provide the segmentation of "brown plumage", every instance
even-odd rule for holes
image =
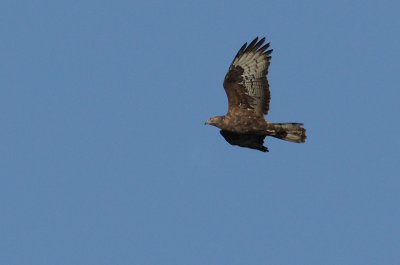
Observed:
[[[227,142],[231,144],[267,152],[269,151],[263,144],[265,136],[272,136],[284,140],[299,143],[303,143],[306,138],[306,132],[301,123],[268,123],[263,116],[269,112],[270,95],[269,84],[267,79],[268,69],[270,64],[272,49],[268,50],[270,43],[264,45],[265,37],[258,41],[258,36],[248,45],[246,43],[241,47],[230,66],[224,80],[224,88],[228,98],[228,113],[224,116],[218,116],[209,118],[206,124],[215,126],[221,129],[220,133],[224,137]]]

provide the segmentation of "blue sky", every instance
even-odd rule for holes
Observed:
[[[0,88],[0,213],[0,264],[69,264],[126,264],[201,265],[208,264],[340,265],[400,264],[400,177],[399,69],[400,25],[398,1],[141,1],[4,1],[0,3]],[[256,36],[266,36],[274,50],[269,77],[272,96],[269,120],[277,122],[303,122],[308,131],[307,143],[300,145],[267,138],[268,153],[229,146],[214,127],[204,126],[204,121],[210,116],[226,114],[227,102],[221,83],[233,57],[244,42],[250,41]]]

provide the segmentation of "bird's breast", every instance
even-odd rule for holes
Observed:
[[[257,132],[262,131],[266,129],[266,123],[264,119],[262,118],[251,116],[245,115],[247,116],[234,116],[229,118],[226,123],[226,130],[239,133],[246,133]]]

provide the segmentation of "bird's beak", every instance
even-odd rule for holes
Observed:
[[[204,125],[209,125],[208,119],[207,121],[205,121]]]

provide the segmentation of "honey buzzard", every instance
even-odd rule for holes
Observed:
[[[267,147],[263,146],[264,140],[266,136],[272,136],[284,140],[297,143],[301,143],[305,142],[306,136],[306,132],[301,123],[270,123],[265,120],[264,115],[268,113],[269,108],[270,96],[269,84],[267,79],[268,69],[270,64],[272,49],[268,50],[270,43],[264,45],[265,37],[258,41],[258,36],[248,45],[246,43],[242,46],[233,60],[225,77],[223,85],[228,98],[228,113],[224,116],[210,117],[205,124],[221,128],[220,133],[229,144],[258,150],[264,152],[268,152]]]

